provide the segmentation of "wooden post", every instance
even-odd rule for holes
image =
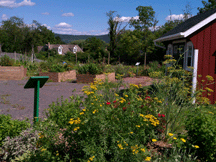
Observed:
[[[144,62],[144,71],[146,67],[146,53],[145,51]]]
[[[76,65],[77,63],[77,51],[76,53]]]
[[[32,62],[34,62],[34,45],[32,45]]]
[[[108,50],[108,64],[110,64],[110,52]]]
[[[14,51],[15,61],[16,64],[16,51]]]

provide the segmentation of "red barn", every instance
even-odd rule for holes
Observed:
[[[190,71],[189,66],[193,67],[193,88],[195,89],[197,85],[197,78],[199,83],[202,80],[206,80],[206,75],[209,75],[213,77],[215,82],[216,82],[216,9],[212,9],[203,13],[190,18],[162,36],[154,41],[155,45],[158,46],[156,42],[163,42],[165,45],[167,50],[167,54],[173,55],[173,57],[177,56],[182,53],[184,53],[184,58],[182,62],[183,68]],[[216,99],[216,83],[208,86],[208,87],[215,91],[208,97],[210,99],[211,103],[215,103]],[[197,77],[198,75],[202,75],[202,78]]]

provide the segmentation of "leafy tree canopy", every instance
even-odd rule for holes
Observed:
[[[202,8],[198,7],[199,13],[199,14],[212,9],[216,8],[216,0],[208,0],[208,2],[204,1],[202,1],[202,4],[205,6]]]

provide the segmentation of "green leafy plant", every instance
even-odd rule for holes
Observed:
[[[9,56],[5,55],[2,57],[0,57],[0,65],[3,66],[13,66],[14,64],[13,60],[12,59],[11,60]]]
[[[203,105],[193,110],[188,116],[188,120],[185,122],[186,128],[188,135],[189,140],[193,143],[199,146],[200,149],[197,149],[197,154],[201,159],[202,160],[207,161],[205,160],[211,161],[215,161],[216,159],[216,136],[215,138],[216,130],[216,119],[215,121],[216,116],[216,112],[212,105]]]
[[[35,131],[31,128],[21,132],[18,136],[10,138],[11,137],[7,137],[3,140],[3,144],[1,148],[0,149],[2,150],[3,156],[2,160],[11,161],[19,161],[23,160],[29,156],[30,156],[30,153],[34,152],[38,149],[37,146],[37,142],[39,138],[39,132],[37,131]]]
[[[97,64],[91,63],[90,64],[80,65],[78,67],[78,73],[81,74],[87,74],[87,73],[95,75],[96,74],[102,74],[104,70],[104,67]]]
[[[7,136],[11,137],[15,137],[16,136],[23,130],[30,127],[30,122],[29,124],[28,120],[18,121],[20,120],[12,120],[10,115],[6,115],[0,114],[0,146],[2,146],[3,142],[3,141]]]

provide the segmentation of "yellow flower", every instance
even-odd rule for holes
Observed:
[[[151,157],[147,157],[146,156],[145,161],[150,161],[151,159]]]
[[[205,89],[209,92],[215,92],[213,90],[207,87]]]
[[[42,147],[41,152],[45,151],[47,150],[43,148]]]
[[[159,101],[156,102],[161,103],[163,102],[159,100]]]
[[[142,114],[139,115],[142,117],[144,117],[144,115]]]
[[[92,160],[96,157],[94,156],[93,156],[89,158],[90,161],[94,161]]]
[[[119,95],[115,93],[115,96],[119,96]]]
[[[56,156],[59,156],[59,154],[57,150],[56,152]]]
[[[140,149],[142,150],[140,151],[145,152],[145,149],[143,148]]]
[[[140,127],[140,125],[136,125],[136,127]]]
[[[120,149],[124,149],[122,145],[120,144],[118,144],[118,146]]]
[[[172,138],[175,140],[178,138],[174,137]]]
[[[125,97],[128,97],[128,95],[125,95]]]
[[[169,136],[173,136],[173,134],[172,133],[168,133]]]
[[[208,111],[208,113],[213,114],[215,113]]]
[[[85,112],[81,112],[80,115],[83,115],[84,113]]]
[[[124,141],[124,142],[126,145],[127,146],[129,145]]]
[[[152,142],[156,142],[157,140],[156,139],[152,139]]]
[[[80,127],[76,127],[72,130],[77,131],[79,128],[80,130]]]
[[[193,146],[196,148],[199,148],[199,146],[197,145]]]
[[[38,135],[39,135],[39,138],[44,138],[44,134],[43,136],[40,132]]]
[[[185,144],[186,140],[182,138],[181,138],[182,142],[184,142]]]
[[[84,111],[86,111],[86,109],[81,110]]]
[[[133,132],[130,132],[130,134],[133,134]]]
[[[94,105],[94,103],[90,103],[93,105]]]
[[[102,107],[101,103],[100,106],[101,107]]]
[[[214,81],[214,78],[212,76],[208,75],[206,77],[208,81]]]

